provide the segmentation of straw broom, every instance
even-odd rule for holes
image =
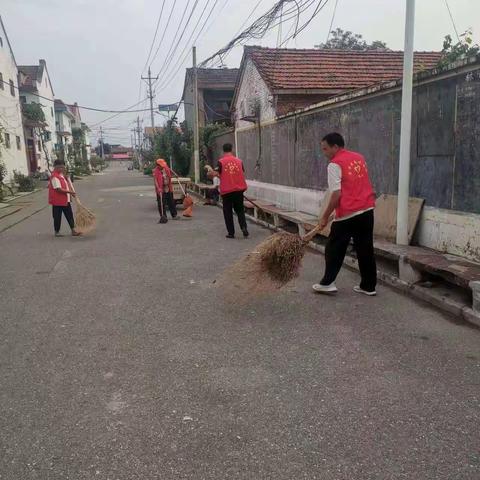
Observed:
[[[309,233],[302,237],[299,235],[286,232],[279,232],[272,235],[262,242],[252,251],[223,273],[215,283],[232,303],[241,303],[252,297],[258,297],[275,291],[281,288],[298,276],[309,241],[321,230],[321,226],[317,225]]]
[[[92,212],[82,204],[77,196],[75,196],[76,204],[75,223],[75,227],[78,232],[83,233],[88,233],[94,230],[96,225],[96,215]]]

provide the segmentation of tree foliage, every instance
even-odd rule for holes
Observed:
[[[33,122],[40,123],[45,123],[45,115],[42,108],[40,104],[34,103],[28,104],[23,104],[22,111],[25,118]]]
[[[369,44],[364,40],[362,35],[354,33],[350,31],[345,31],[338,27],[336,30],[332,31],[329,40],[325,43],[316,46],[317,48],[324,49],[354,50],[364,51],[371,50],[389,51],[389,49],[384,41],[376,40]]]
[[[178,125],[176,119],[169,119],[161,131],[155,134],[154,139],[153,153],[155,158],[164,158],[170,165],[170,161],[175,172],[182,176],[188,175],[190,165],[190,161],[192,153],[192,141],[190,131],[185,128],[185,124]]]
[[[442,56],[438,66],[444,66],[464,58],[477,55],[480,53],[480,48],[478,44],[474,44],[471,30],[468,30],[460,35],[460,39],[457,43],[453,43],[452,37],[450,35],[446,35],[443,43]]]

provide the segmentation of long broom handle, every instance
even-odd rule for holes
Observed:
[[[302,237],[301,237],[303,241],[308,243],[309,242],[314,238],[317,233],[318,233],[323,229],[319,223],[318,225],[317,225],[305,235]]]
[[[187,196],[187,194],[182,185],[179,179],[179,177],[177,173],[172,169],[170,169],[171,171],[174,175],[175,176],[178,183],[182,191],[184,196]]]
[[[260,206],[255,202],[251,199],[244,195],[245,200],[246,200],[252,204],[257,208],[263,211],[265,211],[265,209]]]

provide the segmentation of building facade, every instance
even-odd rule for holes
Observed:
[[[28,174],[27,160],[22,121],[22,117],[18,86],[18,70],[13,51],[2,20],[0,16],[0,133],[1,137],[0,148],[0,160],[5,166],[7,170],[7,175],[4,181],[9,181],[13,180],[14,171],[24,174]]]
[[[230,111],[239,69],[233,69],[221,68],[219,69],[197,69],[198,102],[199,106],[199,126],[201,127],[209,123],[224,123],[231,126],[231,116]],[[186,72],[183,95],[182,99],[184,103],[185,117],[185,121],[188,129],[192,130],[194,123],[194,87],[193,68],[188,68]]]
[[[54,148],[56,127],[54,105],[54,93],[51,81],[45,60],[40,59],[38,65],[25,65],[19,66],[20,99],[24,110],[24,126],[28,160],[30,172],[41,171],[45,171],[51,167],[55,158],[55,152]],[[44,121],[32,120],[27,113],[31,111],[33,107],[27,107],[33,104],[37,105],[42,109]]]
[[[66,162],[73,160],[73,145],[72,126],[75,120],[75,117],[65,103],[59,99],[55,99],[54,108],[56,119],[56,140],[55,149],[57,158]]]
[[[277,117],[321,102],[340,94],[366,87],[370,85],[396,80],[402,76],[403,62],[403,51],[363,51],[307,49],[277,49],[249,46],[245,47],[232,104],[232,111],[236,128],[246,128],[253,122],[265,123],[273,120]],[[428,70],[435,67],[440,59],[442,52],[417,52],[415,56],[415,71]]]

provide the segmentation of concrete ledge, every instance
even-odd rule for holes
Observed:
[[[409,283],[392,274],[378,270],[377,275],[380,282],[398,290],[404,294],[429,304],[442,311],[452,315],[480,328],[480,313],[475,311],[468,305],[448,297],[432,290],[413,283]],[[347,255],[344,262],[345,266],[354,271],[359,271],[358,262],[356,258]],[[273,231],[280,231],[281,229],[273,226],[266,222],[257,219],[247,214],[248,219]],[[310,241],[309,248],[324,255],[325,251],[325,247]]]

